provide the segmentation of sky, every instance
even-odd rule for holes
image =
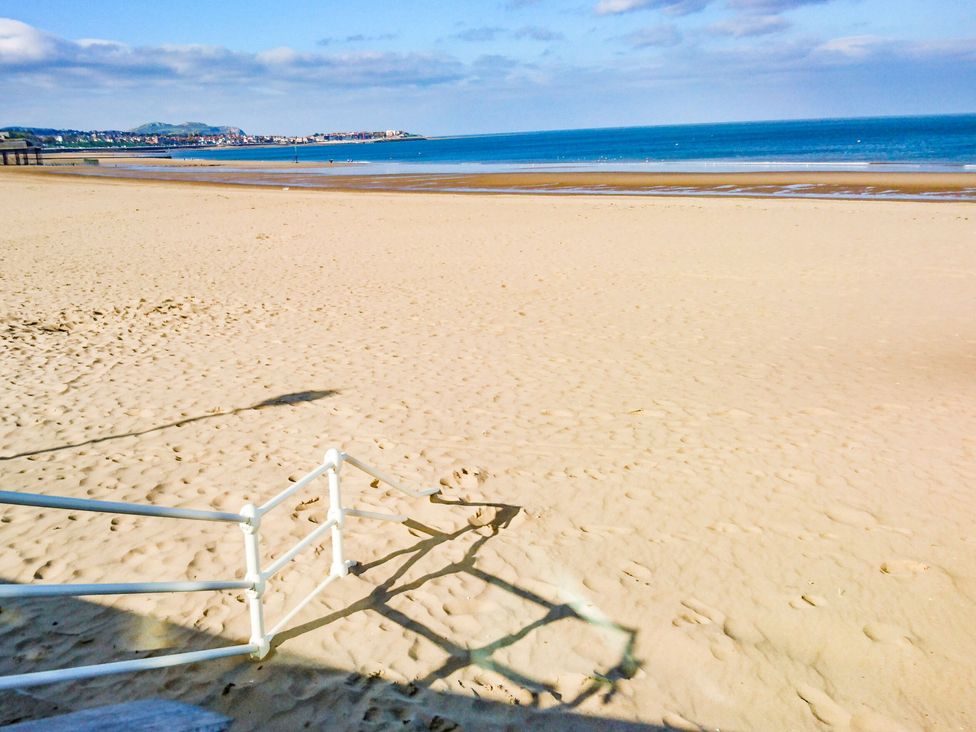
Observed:
[[[490,0],[341,2],[329,0],[207,2],[122,0],[0,0],[0,124],[85,129],[128,129],[148,121],[194,121],[237,126],[256,134],[303,134],[341,130],[399,129],[433,135],[750,120],[976,112],[976,0]]]

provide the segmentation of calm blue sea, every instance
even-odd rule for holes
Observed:
[[[172,156],[183,158],[264,161],[294,160],[307,161],[366,162],[369,173],[444,172],[527,169],[713,171],[804,169],[852,169],[878,164],[889,170],[976,170],[976,114],[970,115],[807,120],[568,130],[447,137],[395,142],[174,151]],[[352,172],[347,168],[335,168],[336,174]]]

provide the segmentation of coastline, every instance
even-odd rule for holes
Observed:
[[[97,166],[58,166],[19,169],[24,172],[124,179],[352,191],[537,194],[557,194],[791,198],[834,198],[888,200],[936,200],[976,202],[976,172],[782,171],[685,173],[673,172],[561,172],[445,173],[369,175],[350,172],[367,166],[354,163],[337,163],[329,167],[341,169],[341,175],[322,174],[322,162],[175,160],[111,157]]]

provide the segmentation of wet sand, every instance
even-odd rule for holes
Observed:
[[[496,193],[587,193],[594,194],[746,196],[913,199],[956,200],[976,201],[976,173],[916,173],[859,171],[841,172],[656,173],[588,172],[528,172],[477,174],[425,174],[357,175],[353,174],[331,175],[299,171],[330,166],[322,162],[282,162],[122,159],[105,158],[100,166],[50,168],[44,172],[139,179],[184,181],[269,186],[291,186],[330,190],[363,190]],[[358,164],[337,163],[334,167],[369,168]]]

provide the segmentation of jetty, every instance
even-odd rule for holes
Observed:
[[[40,146],[28,140],[22,139],[11,139],[0,137],[0,155],[3,165],[43,165],[42,150]]]

